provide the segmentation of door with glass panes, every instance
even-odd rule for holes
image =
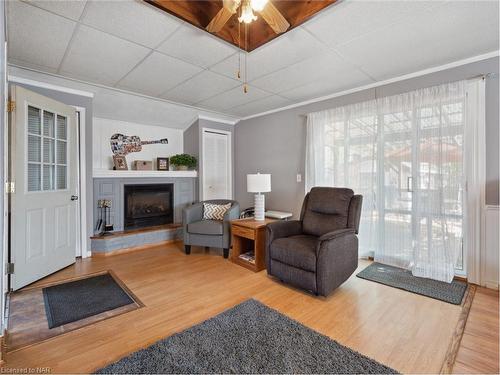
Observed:
[[[10,97],[16,104],[10,119],[10,177],[16,186],[11,196],[11,261],[14,265],[14,272],[11,278],[11,288],[15,290],[74,263],[77,243],[77,137],[75,109],[62,103],[17,86],[11,86]]]
[[[381,157],[379,169],[385,171],[379,177],[381,183],[380,192],[381,201],[380,210],[383,225],[380,237],[380,242],[384,249],[384,261],[398,266],[418,268],[420,261],[425,263],[428,258],[440,259],[446,256],[445,248],[460,248],[456,266],[456,273],[462,273],[465,267],[462,248],[463,206],[463,186],[464,182],[463,163],[464,104],[461,98],[427,105],[414,106],[412,111],[395,111],[379,115]],[[448,263],[443,258],[442,263]]]

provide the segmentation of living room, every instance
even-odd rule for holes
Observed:
[[[0,7],[2,49],[0,67],[2,73],[0,146],[2,158],[1,215],[2,240],[1,357],[3,373],[499,373],[500,132],[499,109],[499,1],[327,0],[320,1],[248,0],[171,1],[161,0],[7,0]]]

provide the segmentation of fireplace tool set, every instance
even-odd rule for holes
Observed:
[[[109,222],[111,221],[110,211],[112,204],[112,200],[98,200],[98,214],[99,216],[96,225],[96,231],[100,231],[99,235],[102,236],[110,235],[113,230],[113,224]]]

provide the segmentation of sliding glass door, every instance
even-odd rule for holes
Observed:
[[[374,254],[376,261],[410,269],[418,276],[449,280],[455,266],[464,269],[462,245],[463,203],[465,181],[463,167],[463,147],[465,95],[462,86],[457,83],[352,105],[308,115],[308,133],[306,179],[307,186],[345,186],[364,196],[360,233],[360,255]]]
[[[409,267],[413,256],[413,245],[415,216],[413,210],[414,205],[412,189],[414,178],[414,149],[413,144],[414,132],[412,128],[412,113],[404,112],[383,114],[379,116],[379,146],[381,151],[378,160],[382,173],[378,174],[379,183],[378,190],[379,194],[380,234],[379,246],[375,252],[386,263],[402,267]]]
[[[443,257],[446,252],[442,248],[460,248],[456,267],[460,270],[464,268],[462,247],[463,201],[463,104],[460,100],[449,103],[415,108],[411,111],[394,112],[380,115],[379,122],[381,157],[379,161],[381,173],[379,187],[380,240],[378,246],[384,250],[379,252],[379,260],[402,267],[419,267],[419,263]]]
[[[464,100],[459,99],[430,106],[426,106],[418,109],[417,114],[418,123],[415,152],[415,174],[414,200],[417,206],[413,209],[415,225],[414,236],[416,243],[415,263],[414,268],[418,271],[421,263],[429,263],[431,258],[435,264],[449,263],[453,260],[445,258],[453,253],[445,249],[459,249],[456,267],[464,269],[462,239],[464,192],[465,181],[464,172],[463,138],[464,132]]]

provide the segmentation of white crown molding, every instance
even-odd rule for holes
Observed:
[[[499,56],[500,54],[500,50],[496,50],[488,53],[460,60],[439,66],[430,68],[400,76],[351,89],[304,101],[286,106],[256,114],[241,118],[241,121],[247,120],[275,113],[287,110],[330,99],[378,87],[401,81],[426,75],[461,66]]]
[[[204,120],[232,125],[233,126],[240,121],[240,119],[236,119],[233,121],[225,119],[214,117],[207,116],[203,115],[198,115],[193,118],[187,122],[185,123],[187,124],[183,129],[184,132],[188,130],[193,124],[199,120]]]
[[[231,125],[234,125],[240,121],[240,119],[231,120],[215,117],[207,116],[203,115],[199,115],[197,119],[211,121],[216,122],[223,123]]]
[[[183,128],[183,132],[187,131],[197,120],[198,122],[199,117],[197,116],[196,116],[187,122],[186,123],[187,125]]]
[[[92,98],[94,97],[94,93],[86,91],[74,89],[58,85],[51,84],[31,79],[24,78],[13,75],[8,75],[8,82],[11,83],[24,84],[28,85],[52,90],[76,95],[81,96]]]

